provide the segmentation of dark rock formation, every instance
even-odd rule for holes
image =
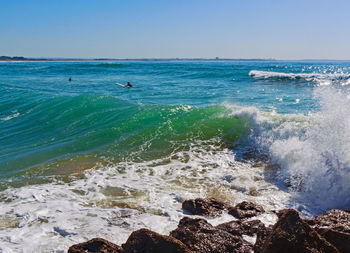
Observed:
[[[124,253],[123,249],[119,246],[101,238],[94,238],[84,243],[82,243],[73,245],[68,249],[68,253]]]
[[[196,198],[198,199],[187,200],[182,203],[182,207],[183,209],[188,211],[195,215],[201,215],[211,217],[215,217],[221,215],[223,210],[232,207],[227,204],[218,200],[212,198],[208,199]]]
[[[350,211],[331,210],[312,219],[301,219],[297,211],[288,209],[277,212],[278,220],[274,226],[267,227],[259,220],[248,220],[247,218],[262,214],[264,210],[261,206],[247,202],[243,202],[233,207],[214,199],[199,199],[188,200],[183,203],[183,209],[187,210],[194,214],[214,217],[219,215],[226,209],[239,220],[227,222],[214,227],[205,220],[186,217],[180,220],[178,227],[167,236],[161,235],[147,229],[141,229],[133,232],[122,247],[100,238],[95,238],[84,243],[73,245],[69,248],[68,253],[192,253],[223,253],[227,252],[242,253],[254,252],[259,253],[350,253]],[[254,246],[242,238],[243,235],[252,236],[256,234],[257,238]]]
[[[257,232],[257,236],[256,241],[254,245],[254,252],[259,252],[259,251],[261,248],[267,237],[272,231],[273,226],[268,226],[270,227],[266,227],[263,229],[259,229]]]
[[[180,241],[172,237],[168,236],[164,236],[152,231],[145,229],[139,229],[141,230],[134,231],[129,237],[126,243],[122,245],[125,253],[184,253],[190,253],[191,251]]]
[[[350,212],[336,209],[334,209],[328,211],[321,215],[315,217],[315,218],[308,222],[308,223],[312,223],[310,225],[314,226],[318,229],[322,230],[323,229],[331,229],[336,231],[350,233]]]
[[[252,248],[251,244],[245,241],[239,236],[235,236],[227,232],[212,226],[206,220],[202,219],[193,219],[186,217],[181,219],[177,228],[169,234],[181,241],[191,250],[197,252],[205,253],[209,252],[216,253],[223,253],[227,252],[246,253],[251,252]]]
[[[259,215],[265,212],[262,206],[249,202],[245,201],[238,204],[235,207],[231,208],[230,207],[229,214],[230,214],[239,219],[249,218],[255,216]]]
[[[271,232],[266,236],[264,241],[261,244],[261,240],[257,241],[262,245],[258,247],[254,247],[256,253],[298,253],[302,252],[309,253],[333,253],[340,252],[335,247],[328,242],[303,220],[299,216],[298,212],[291,209],[280,211],[278,221],[273,227]]]
[[[335,246],[341,253],[350,253],[350,213],[346,211],[338,210],[331,210],[310,220],[304,220],[311,226],[321,235],[329,242]]]
[[[215,227],[217,228],[225,231],[233,235],[238,236],[247,235],[252,236],[261,230],[266,230],[266,228],[264,224],[259,220],[245,221],[247,220],[239,220],[235,221],[232,221],[221,224]]]

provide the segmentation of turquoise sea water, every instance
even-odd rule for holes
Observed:
[[[350,62],[233,61],[228,62],[0,62],[0,203],[7,203],[2,215],[7,218],[0,221],[0,230],[14,235],[14,245],[28,244],[24,237],[15,237],[16,221],[23,227],[30,226],[21,217],[28,214],[44,232],[50,225],[59,223],[56,217],[48,211],[45,215],[31,210],[44,203],[38,210],[56,209],[55,201],[70,202],[75,194],[74,201],[79,202],[79,206],[137,210],[154,215],[169,213],[177,209],[176,205],[168,210],[163,206],[175,199],[191,196],[220,196],[233,202],[249,198],[277,209],[280,201],[285,206],[300,206],[310,214],[316,205],[316,211],[337,207],[349,207],[350,153],[350,104],[349,100]],[[114,83],[133,83],[134,88],[123,88]],[[45,192],[60,193],[51,202]],[[37,220],[44,215],[48,221],[44,225]],[[56,240],[58,245],[68,245],[70,241]],[[81,226],[73,222],[64,229]],[[161,209],[154,211],[154,203],[159,203]],[[67,215],[72,211],[68,208],[60,212]],[[5,249],[12,249],[13,245],[7,242]],[[126,234],[134,229],[136,225],[126,230]],[[77,219],[88,216],[84,212]],[[80,241],[72,233],[72,240]],[[27,201],[35,201],[27,207]],[[280,196],[273,200],[271,196]],[[309,198],[313,203],[308,205]]]
[[[279,113],[306,113],[317,110],[318,106],[313,97],[313,91],[317,83],[303,78],[268,77],[256,78],[249,75],[251,70],[291,73],[332,73],[336,70],[348,72],[350,65],[346,63],[247,62],[86,62],[21,62],[21,63],[0,63],[0,115],[1,119],[0,130],[1,143],[0,166],[2,180],[19,174],[44,163],[76,156],[80,154],[99,154],[113,159],[138,149],[142,142],[149,141],[159,129],[159,147],[150,148],[149,152],[157,152],[157,149],[169,148],[169,142],[174,138],[184,139],[196,134],[208,135],[201,138],[210,138],[220,133],[224,135],[231,130],[234,119],[227,118],[215,121],[225,110],[222,104],[232,104],[240,106],[254,106],[265,111],[275,111]],[[131,89],[124,89],[114,83],[129,81],[135,86]],[[180,106],[191,106],[190,110],[179,110]],[[166,128],[165,124],[175,125],[175,129]],[[74,81],[68,82],[70,76]]]

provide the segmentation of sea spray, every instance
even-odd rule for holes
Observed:
[[[254,107],[239,107],[231,105],[226,105],[231,111],[231,115],[241,118],[250,133],[248,137],[241,140],[244,152],[254,151],[256,157],[267,157],[268,163],[277,165],[279,168],[272,181],[281,188],[293,193],[295,203],[301,203],[318,212],[334,208],[350,208],[350,202],[350,155],[350,103],[349,96],[342,90],[331,87],[318,86],[314,93],[315,99],[319,101],[321,111],[307,115],[297,114],[284,115],[273,112],[263,112]]]
[[[314,91],[316,96],[320,101],[321,111],[311,116],[312,119],[304,134],[300,136],[290,136],[289,138],[276,140],[272,143],[270,151],[272,161],[279,164],[284,174],[289,176],[291,184],[298,192],[297,197],[311,201],[324,209],[339,208],[349,208],[350,204],[350,186],[349,182],[350,178],[350,101],[346,95],[332,88],[319,88]]]

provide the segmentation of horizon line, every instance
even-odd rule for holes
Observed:
[[[235,58],[213,57],[214,58],[206,57],[151,57],[129,58],[120,58],[98,57],[85,58],[71,57],[34,57],[12,56],[0,56],[0,61],[350,61],[350,59],[319,59],[315,58],[307,59],[286,59],[264,58]]]

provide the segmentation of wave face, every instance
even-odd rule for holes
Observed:
[[[2,132],[4,137],[1,141],[0,162],[2,175],[13,176],[29,168],[37,167],[56,159],[65,159],[84,154],[95,157],[95,162],[113,158],[114,162],[126,160],[133,161],[142,161],[160,158],[181,149],[188,149],[192,142],[216,139],[218,145],[230,146],[244,134],[244,123],[239,118],[231,117],[225,117],[225,108],[221,106],[208,106],[200,108],[190,106],[134,105],[109,96],[84,95],[73,97],[58,97],[35,101],[27,97],[28,101],[21,100],[18,104],[18,108],[2,119]],[[10,122],[17,117],[16,122]]]
[[[36,252],[65,252],[71,244],[83,241],[93,236],[106,238],[121,245],[133,230],[145,227],[164,234],[169,233],[186,214],[181,211],[181,202],[185,199],[200,197],[215,197],[233,204],[246,200],[258,203],[268,211],[291,207],[296,208],[306,216],[312,216],[330,208],[349,208],[350,150],[349,85],[350,63],[346,62],[236,62],[100,62],[0,63],[0,252],[24,252],[29,248]],[[269,213],[259,218],[269,225],[276,220],[275,215]],[[129,90],[114,84],[129,81],[135,86]],[[223,216],[219,222],[230,220],[230,216]],[[209,220],[215,225],[219,220]]]

